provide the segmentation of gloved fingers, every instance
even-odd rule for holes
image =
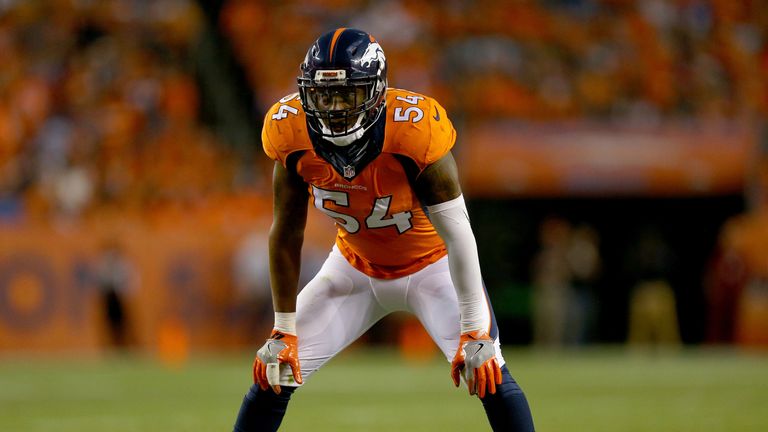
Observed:
[[[489,394],[495,394],[496,391],[495,374],[494,364],[490,361],[483,366],[486,368],[487,384],[487,389]]]
[[[269,384],[268,379],[266,373],[266,366],[263,362],[261,363],[260,364],[259,371],[259,375],[260,381],[262,385],[261,386],[263,390],[267,390],[269,388]]]
[[[267,381],[270,385],[275,385],[279,384],[280,373],[279,372],[279,362],[274,362],[266,364],[266,373],[265,373]]]
[[[475,395],[477,392],[477,388],[478,378],[477,369],[470,371],[465,375],[465,380],[467,377],[467,384],[470,395]]]
[[[299,361],[298,359],[292,359],[288,361],[288,363],[291,368],[292,373],[295,381],[296,383],[301,384],[303,383],[301,375],[301,371]]]
[[[480,398],[484,398],[486,391],[486,372],[485,365],[481,365],[480,367],[476,368],[476,372],[477,376],[476,380],[477,382],[477,393]]]
[[[269,387],[267,378],[266,373],[266,369],[264,363],[259,360],[257,360],[256,366],[254,372],[256,382],[259,386],[261,390],[265,390]]]
[[[280,376],[279,369],[279,362],[272,363],[268,363],[266,366],[266,373],[265,373],[269,386],[271,386],[276,394],[280,394],[281,391],[279,383]]]
[[[460,383],[460,379],[461,369],[462,369],[464,365],[460,363],[456,363],[452,365],[451,372],[451,376],[455,386],[459,387]]]
[[[497,360],[495,358],[492,360],[493,364],[493,368],[494,372],[495,382],[496,385],[500,385],[502,382],[503,376],[502,378],[502,373]]]

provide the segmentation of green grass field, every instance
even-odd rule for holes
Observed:
[[[768,354],[740,354],[734,351],[686,350],[673,355],[630,355],[617,348],[578,351],[540,352],[529,350],[507,350],[506,356],[510,369],[528,394],[538,432],[602,431],[643,432],[653,431],[696,432],[768,432]],[[170,370],[144,357],[81,359],[65,356],[41,357],[0,357],[0,432],[60,431],[65,432],[154,432],[230,431],[242,397],[250,381],[250,353],[238,355],[196,357],[182,370]],[[489,431],[480,403],[452,386],[446,362],[438,358],[425,364],[408,364],[392,351],[357,349],[335,359],[295,394],[281,431]]]

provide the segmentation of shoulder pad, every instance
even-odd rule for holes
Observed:
[[[274,160],[279,161],[285,166],[288,155],[296,151],[310,149],[312,146],[307,133],[306,118],[297,93],[294,93],[283,98],[269,109],[265,117],[262,132],[262,146],[267,156]]]
[[[420,171],[441,158],[449,152],[455,143],[456,137],[456,132],[443,107],[433,98],[405,90],[390,88],[387,95],[387,129],[385,140],[384,152],[399,154],[412,159],[417,165]]]

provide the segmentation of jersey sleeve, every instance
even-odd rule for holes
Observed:
[[[430,98],[431,107],[429,119],[430,135],[430,142],[425,157],[426,166],[438,160],[447,154],[454,146],[456,139],[456,132],[449,118],[445,109],[435,100]]]
[[[270,159],[284,163],[278,151],[273,143],[274,139],[278,138],[277,128],[271,120],[271,116],[274,113],[275,107],[274,105],[268,112],[265,117],[263,124],[262,132],[261,136],[262,140],[262,146],[265,153]]]
[[[425,96],[399,91],[404,94],[395,97],[391,106],[392,113],[388,115],[394,130],[394,138],[390,145],[390,151],[406,156],[413,160],[421,171],[447,154],[455,144],[456,138],[456,132],[444,108],[435,100]],[[421,98],[417,104],[412,104],[407,100],[418,100],[414,98]]]
[[[287,157],[295,151],[311,148],[311,144],[306,133],[306,125],[304,113],[297,99],[287,96],[270,108],[265,116],[262,132],[262,146],[265,153],[269,158],[279,162],[285,167]]]

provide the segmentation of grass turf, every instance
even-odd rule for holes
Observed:
[[[674,354],[630,355],[621,350],[604,348],[579,351],[541,352],[530,350],[512,350],[505,352],[509,367],[528,395],[538,432],[602,431],[761,432],[768,430],[768,356],[727,351],[686,350]],[[166,432],[229,431],[249,382],[251,353],[239,355],[196,357],[182,369],[169,369],[145,357],[116,357],[89,359],[56,356],[0,357],[0,431],[17,432],[57,431]],[[480,403],[451,385],[448,363],[441,359],[419,364],[407,363],[390,350],[356,349],[333,360],[295,394],[281,431],[489,431]]]

